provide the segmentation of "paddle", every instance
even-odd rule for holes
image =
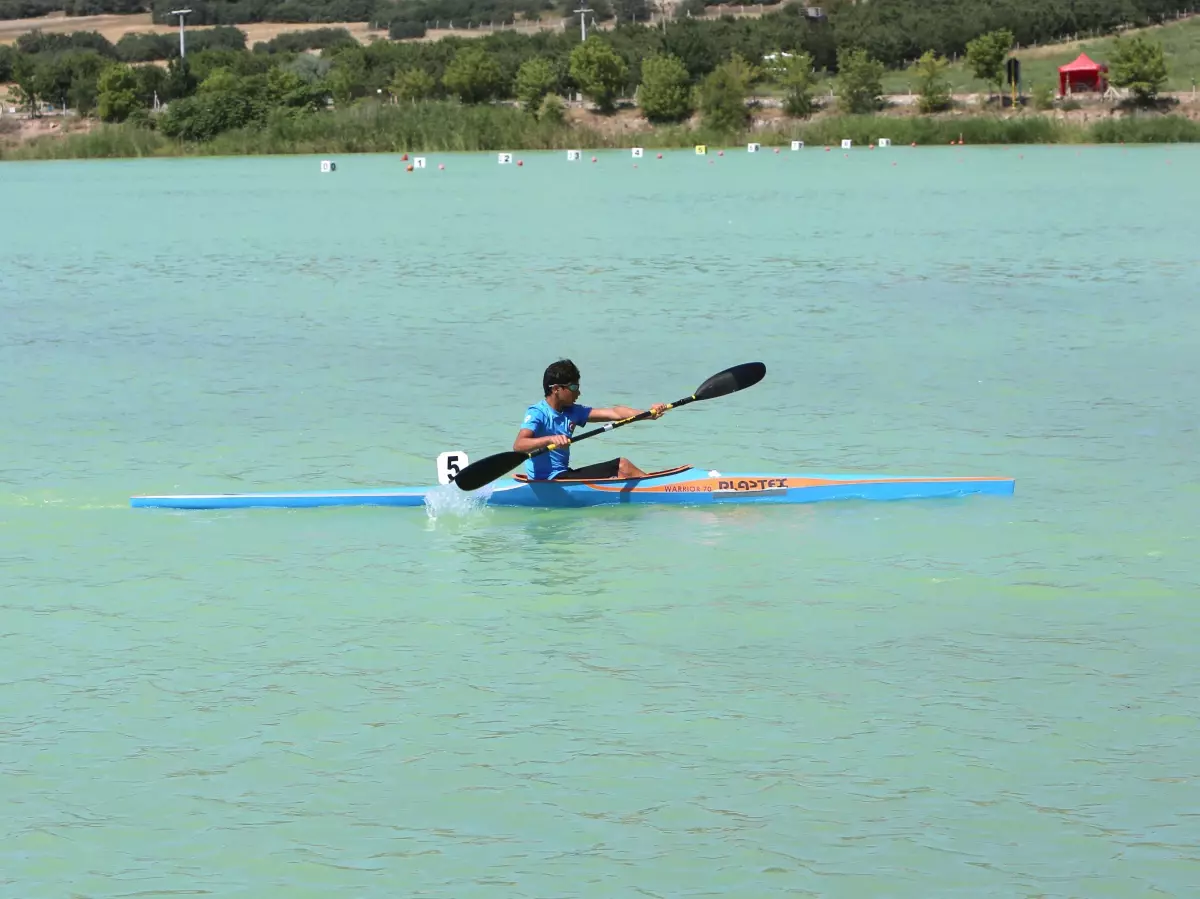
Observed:
[[[527,453],[512,451],[495,454],[468,465],[452,481],[463,491],[473,491],[508,473],[526,460],[569,444],[574,444],[588,438],[634,422],[651,418],[651,412],[645,411],[636,416],[609,423],[570,439],[564,438],[563,444],[553,444]],[[734,366],[710,377],[691,395],[668,405],[664,412],[696,401],[717,398],[751,387],[763,379],[767,370],[762,362],[754,362]]]

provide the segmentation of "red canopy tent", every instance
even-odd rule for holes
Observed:
[[[1085,53],[1081,53],[1075,60],[1059,68],[1060,95],[1065,95],[1081,88],[1101,92],[1107,90],[1107,77],[1108,67],[1093,61]]]

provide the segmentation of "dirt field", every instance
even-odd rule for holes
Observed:
[[[59,13],[35,19],[0,20],[0,43],[12,44],[23,33],[37,29],[50,33],[69,33],[81,31],[96,31],[115,44],[125,33],[178,33],[178,25],[152,24],[150,14],[108,15],[68,17]],[[346,28],[355,38],[364,43],[386,37],[386,31],[373,31],[363,22],[347,23],[249,23],[236,26],[247,34],[247,46],[251,47],[255,42],[268,41],[281,33],[326,28]],[[188,26],[187,31],[206,30],[214,26]]]
[[[11,44],[22,34],[38,28],[45,32],[68,33],[94,30],[115,44],[125,33],[177,33],[178,25],[152,24],[150,14],[106,15],[68,17],[61,13],[55,13],[44,17],[27,19],[0,20],[0,44]],[[360,42],[367,43],[388,37],[385,30],[371,30],[364,22],[344,22],[340,23],[246,23],[235,26],[247,33],[247,48],[260,41],[267,41],[282,33],[327,28],[345,28]],[[421,40],[432,41],[448,36],[475,37],[502,30],[532,33],[542,30],[560,30],[564,25],[556,15],[535,22],[523,21],[507,26],[465,28],[466,22],[454,29],[430,29]],[[777,10],[779,6],[769,7],[730,5],[708,8],[707,17],[726,15],[755,17]],[[597,29],[606,30],[612,27],[611,23],[597,23]],[[187,30],[206,29],[214,26],[189,26]],[[666,7],[673,8],[673,0],[667,0]]]

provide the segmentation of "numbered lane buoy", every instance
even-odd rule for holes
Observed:
[[[438,482],[443,485],[449,484],[469,463],[468,455],[462,451],[448,451],[440,454],[436,461]]]

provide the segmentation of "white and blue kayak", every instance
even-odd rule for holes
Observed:
[[[493,506],[544,508],[576,508],[628,504],[706,505],[721,504],[782,504],[840,500],[891,500],[1014,494],[1013,478],[831,474],[726,473],[683,466],[632,478],[530,480],[523,474],[511,474],[525,461],[552,450],[551,444],[526,453],[515,451],[493,454],[471,465],[464,451],[442,452],[437,461],[439,487],[384,487],[343,490],[200,495],[136,496],[131,499],[132,507],[183,509],[305,508],[351,506],[436,506],[449,496]],[[762,362],[735,365],[710,377],[692,394],[664,407],[670,409],[735,393],[761,382],[767,370]],[[644,412],[565,439],[563,445],[572,444],[652,416],[653,412]]]
[[[520,474],[496,481],[480,489],[462,494],[489,506],[548,508],[574,508],[626,504],[706,505],[719,504],[790,504],[837,500],[896,500],[1014,494],[1015,482],[1013,478],[830,474],[724,473],[685,466],[651,473],[642,478],[581,480],[531,480]],[[341,490],[227,494],[192,494],[131,497],[132,508],[202,509],[299,508],[354,506],[422,506],[438,493],[458,488],[443,485],[439,487],[387,487]]]

